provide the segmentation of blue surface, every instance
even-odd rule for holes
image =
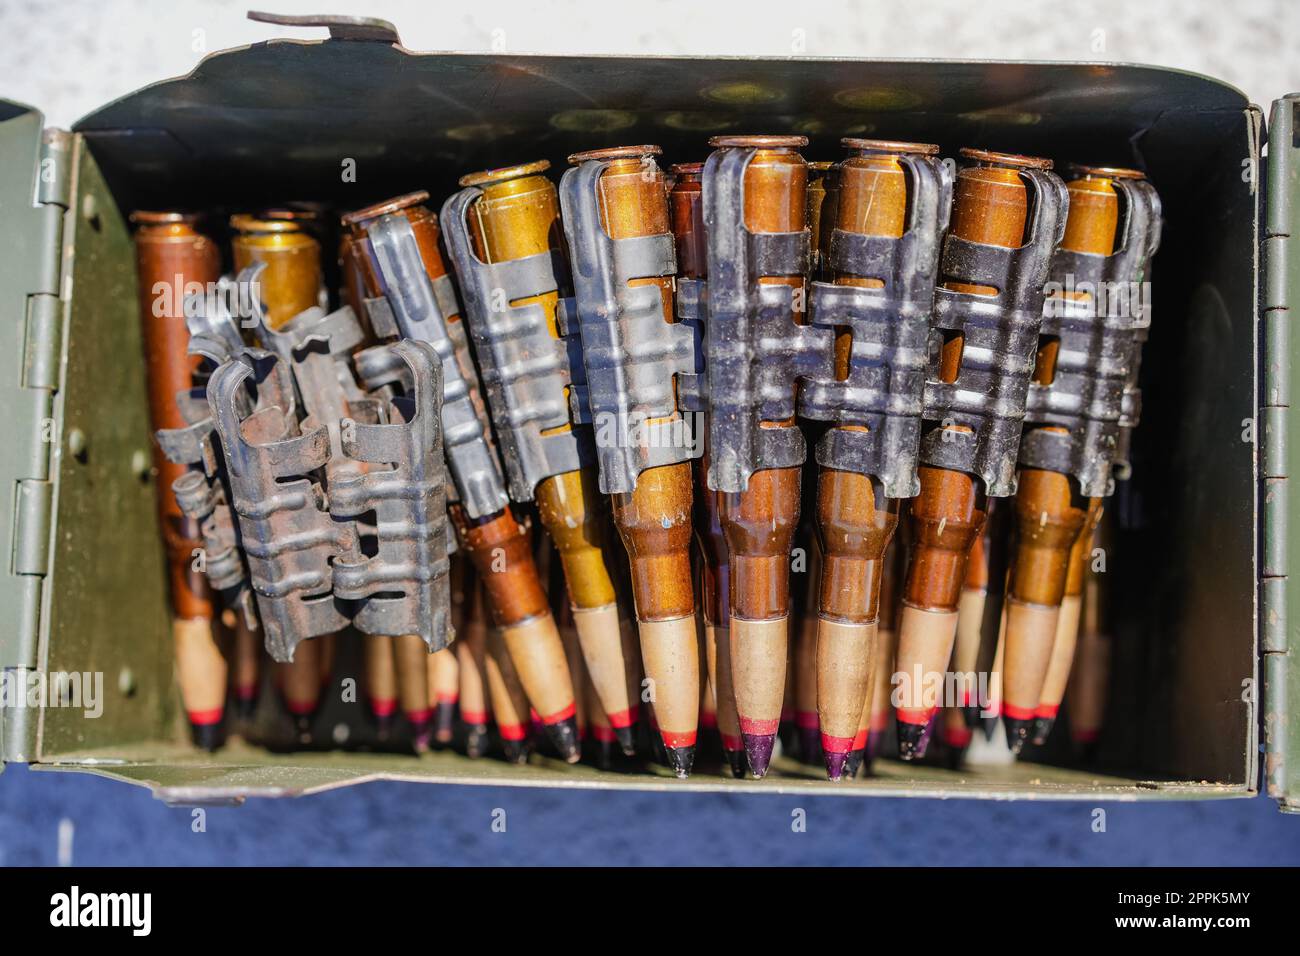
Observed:
[[[317,865],[456,864],[617,865],[625,864],[944,865],[1300,865],[1300,817],[1283,815],[1266,799],[1134,804],[992,802],[704,794],[660,794],[482,788],[375,783],[300,799],[251,801],[242,807],[207,809],[205,833],[192,832],[192,810],[166,807],[140,788],[81,774],[39,772],[11,765],[0,776],[0,864],[55,864],[60,820],[73,823],[72,862],[78,865]],[[792,809],[806,810],[807,832],[792,833]],[[506,811],[506,833],[493,833],[491,823],[496,808]],[[1093,809],[1106,809],[1106,833],[1093,832]]]

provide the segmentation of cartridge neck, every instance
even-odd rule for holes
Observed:
[[[721,495],[721,521],[730,554],[732,616],[752,620],[770,620],[786,615],[789,608],[789,565],[794,536],[799,524],[802,468],[761,469],[750,476],[748,488],[744,492]]]

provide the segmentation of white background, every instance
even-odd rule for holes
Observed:
[[[1074,2],[923,0],[901,3],[812,0],[721,2],[717,0],[554,0],[548,3],[501,0],[366,3],[361,0],[73,0],[34,2],[0,0],[0,96],[41,108],[52,125],[66,126],[104,103],[154,81],[189,72],[204,53],[279,36],[324,37],[323,29],[273,27],[244,19],[249,8],[285,13],[347,13],[385,18],[397,25],[406,47],[416,50],[489,51],[494,46],[516,52],[707,54],[1097,60],[1151,63],[1202,72],[1234,84],[1260,105],[1300,87],[1300,2],[1283,0],[1146,0],[1081,0]]]

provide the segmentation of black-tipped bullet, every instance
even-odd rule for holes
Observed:
[[[486,755],[490,749],[490,737],[489,730],[486,724],[471,724],[466,726],[465,745],[466,755],[472,758],[480,758]]]
[[[431,714],[427,711],[422,711],[417,714],[406,714],[411,729],[412,743],[417,753],[428,752],[433,730],[430,718]]]
[[[1008,747],[1014,755],[1019,755],[1028,739],[1033,727],[1033,719],[1021,719],[1008,717],[1004,715],[1003,719]]]
[[[992,742],[994,738],[998,721],[997,715],[992,717],[980,716],[980,723],[983,733],[987,742]]]
[[[579,761],[581,756],[581,746],[578,732],[576,716],[571,716],[545,725],[546,737],[556,749],[563,760],[568,763],[575,763]]]
[[[744,750],[736,749],[724,748],[724,756],[734,778],[737,779],[744,779],[747,775],[748,771],[748,767]]]
[[[1097,764],[1099,751],[1099,742],[1096,736],[1090,736],[1086,739],[1072,738],[1074,750],[1080,763],[1085,766],[1091,766]]]
[[[434,739],[440,746],[446,746],[452,742],[454,735],[455,720],[457,707],[455,703],[450,701],[439,701],[435,709],[434,724]]]
[[[395,700],[369,698],[369,711],[375,727],[377,739],[382,742],[386,742],[390,737],[392,733],[396,709],[396,704]]]
[[[966,747],[949,746],[944,749],[944,761],[947,767],[952,770],[960,770],[964,762],[966,751]]]
[[[587,750],[596,764],[603,770],[608,770],[612,766],[618,739],[614,729],[606,724],[594,723],[589,726],[589,738],[586,744]]]
[[[312,727],[315,715],[315,711],[308,713],[298,713],[293,716],[294,724],[299,744],[304,746],[312,744],[313,739]]]
[[[763,778],[767,773],[773,752],[776,734],[756,734],[742,733],[747,760],[752,774],[755,778]]]
[[[873,761],[880,752],[885,731],[881,730],[872,730],[868,733],[863,751],[863,761],[866,763]]]
[[[902,760],[910,761],[924,757],[930,740],[930,723],[922,724],[899,720],[896,725],[898,738],[899,756]]]
[[[783,711],[777,729],[777,737],[781,743],[783,754],[794,755],[800,745],[799,730],[793,719],[793,714]]]
[[[1043,746],[1047,741],[1055,722],[1055,717],[1035,716],[1031,739],[1035,746]]]
[[[236,694],[234,700],[234,709],[237,720],[244,722],[251,721],[256,712],[258,701],[258,696],[255,690],[252,694]]]
[[[502,739],[502,745],[505,758],[509,763],[521,765],[527,763],[531,748],[528,740],[512,740]]]
[[[596,741],[596,754],[595,758],[598,767],[603,770],[610,770],[613,764],[614,754],[614,747],[607,741]]]
[[[207,752],[213,752],[219,749],[225,742],[226,737],[224,723],[219,721],[208,723],[191,723],[191,734],[194,745]]]
[[[822,756],[821,735],[817,726],[800,726],[798,735],[799,743],[799,758],[804,764],[817,765],[821,760]]]
[[[980,706],[976,705],[963,707],[962,711],[966,726],[972,730],[979,730],[982,726],[983,720],[981,716],[982,711]]]
[[[850,779],[857,777],[866,757],[866,748],[850,750],[846,757],[843,774]]]
[[[684,778],[688,777],[693,767],[696,750],[694,745],[683,747],[663,747],[667,765],[672,769],[678,778]]]
[[[636,751],[635,740],[635,728],[631,724],[627,726],[612,728],[616,740],[623,754],[630,757],[635,755]]]

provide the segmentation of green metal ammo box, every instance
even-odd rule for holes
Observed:
[[[1274,102],[1266,140],[1263,112],[1223,82],[1170,69],[1110,64],[537,56],[408,52],[385,22],[352,18],[302,18],[304,27],[329,26],[329,40],[277,40],[207,56],[190,76],[158,83],[105,106],[67,132],[45,129],[38,111],[0,102],[0,557],[0,666],[12,689],[39,674],[101,672],[103,714],[93,719],[61,700],[0,706],[0,758],[44,769],[92,772],[147,786],[167,802],[209,802],[306,793],[376,778],[442,783],[1036,799],[1134,800],[1254,796],[1262,785],[1285,809],[1300,810],[1300,707],[1300,637],[1287,609],[1300,604],[1287,570],[1300,551],[1300,520],[1288,531],[1291,462],[1300,426],[1289,417],[1292,363],[1300,346],[1288,323],[1300,300],[1300,94]],[[256,207],[260,203],[313,198],[348,208],[418,188],[445,197],[463,172],[618,143],[660,143],[672,161],[702,159],[712,132],[806,133],[810,159],[834,158],[845,134],[938,142],[949,156],[965,145],[1145,169],[1164,202],[1164,241],[1152,268],[1153,322],[1143,361],[1144,418],[1134,437],[1134,529],[1121,535],[1107,578],[1121,607],[1100,773],[1076,769],[1068,759],[957,770],[880,761],[876,775],[831,787],[817,770],[783,762],[762,782],[699,773],[683,782],[655,772],[604,773],[538,758],[523,768],[441,752],[418,757],[349,748],[277,752],[236,742],[211,755],[188,746],[175,685],[163,556],[158,527],[129,211],[138,208]],[[331,703],[342,740],[362,708]]]

